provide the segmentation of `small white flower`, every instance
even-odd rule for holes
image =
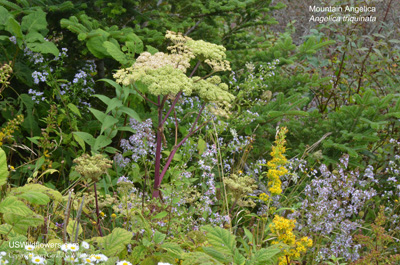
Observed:
[[[33,256],[34,258],[34,254],[32,253],[27,254],[29,255],[24,255],[24,258],[27,260],[32,258]]]
[[[91,255],[90,258],[92,261],[97,262],[107,261],[108,259],[109,258],[102,254],[93,254],[95,255]]]
[[[83,241],[81,244],[81,246],[85,249],[89,249],[90,246],[89,245],[87,242]]]
[[[0,260],[0,264],[7,264],[10,262],[7,260]]]
[[[78,259],[73,256],[67,256],[63,259],[67,262],[78,262]]]
[[[79,245],[73,243],[71,244],[67,244],[67,249],[73,252],[75,252],[79,250]]]
[[[62,244],[64,245],[60,245],[62,246],[60,247],[62,251],[67,252],[68,250],[68,246],[67,248],[68,244]]]
[[[6,252],[2,251],[1,253],[0,251],[0,256],[6,256],[8,254]]]
[[[42,257],[38,256],[34,256],[31,261],[35,264],[44,264],[44,259]]]
[[[26,244],[25,249],[29,251],[33,251],[35,248],[35,246],[33,245],[27,245]]]
[[[123,261],[116,262],[118,263],[115,265],[131,265],[133,264],[127,261],[123,260]]]
[[[83,261],[85,265],[86,264],[94,264],[92,262],[94,261],[89,257],[85,257]]]

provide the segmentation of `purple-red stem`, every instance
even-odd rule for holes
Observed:
[[[159,107],[158,112],[158,120],[159,122],[157,130],[156,141],[156,145],[155,164],[155,179],[158,179],[160,174],[161,153],[162,139],[162,109],[163,108]],[[158,105],[161,105],[161,100],[159,95],[158,98]]]
[[[180,143],[175,146],[170,154],[164,167],[160,175],[161,163],[161,156],[162,138],[163,128],[164,124],[178,101],[183,92],[181,90],[175,97],[175,98],[164,118],[162,117],[162,113],[164,105],[167,99],[167,96],[164,96],[162,103],[159,95],[158,98],[158,104],[155,105],[158,106],[158,125],[156,139],[156,146],[155,169],[155,176],[153,194],[153,198],[159,198],[160,194],[159,188],[162,180],[177,150],[188,138],[206,124],[201,125],[194,131],[193,131],[206,104],[203,104],[201,109],[189,133]],[[192,77],[197,70],[200,64],[200,61],[198,61],[194,68],[189,77]]]
[[[98,202],[97,192],[96,183],[94,183],[95,200],[96,204],[96,208],[97,222],[98,231],[100,236],[103,237],[102,230],[101,232],[100,219],[100,215],[99,211]]]
[[[155,180],[154,182],[153,197],[158,198],[160,195],[159,186],[160,188],[161,182],[162,180],[167,171],[170,164],[171,163],[174,156],[178,149],[187,139],[204,126],[207,122],[203,124],[196,129],[194,130],[195,127],[205,106],[204,102],[197,116],[195,121],[192,126],[189,132],[173,149],[168,157],[166,162],[160,175],[156,174]],[[161,144],[161,134],[160,137],[160,141],[157,137],[157,144],[159,140]]]
[[[163,126],[164,124],[171,112],[174,108],[182,93],[182,91],[180,91],[175,97],[175,98],[172,104],[161,123]]]

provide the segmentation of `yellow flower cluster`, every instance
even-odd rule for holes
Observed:
[[[23,115],[18,115],[17,117],[7,123],[5,127],[1,129],[0,134],[0,146],[2,146],[4,140],[11,138],[12,138],[12,135],[17,128],[18,130],[18,126],[24,121],[24,119]]]
[[[259,195],[259,199],[262,200],[266,205],[268,203],[269,197],[266,193],[263,193]]]
[[[287,160],[284,154],[286,150],[285,145],[286,142],[285,137],[288,130],[285,126],[278,131],[276,135],[275,146],[273,146],[271,154],[272,158],[267,164],[269,168],[267,174],[269,191],[271,192],[271,195],[278,195],[282,193],[280,177],[288,173],[287,169],[283,167],[287,162]]]
[[[301,254],[306,252],[307,248],[311,247],[313,243],[312,240],[307,237],[304,237],[299,240],[296,240],[296,236],[294,235],[293,231],[295,227],[296,220],[292,220],[282,217],[275,215],[273,222],[269,226],[272,233],[276,234],[277,240],[273,241],[272,244],[278,244],[282,243],[288,245],[290,249],[285,249],[283,252],[285,256],[281,257],[279,260],[279,265],[284,265],[289,264],[292,259],[299,259]]]

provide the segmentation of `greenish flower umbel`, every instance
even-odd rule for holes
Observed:
[[[94,182],[98,181],[101,175],[107,172],[107,169],[112,167],[112,161],[106,158],[99,154],[98,154],[94,156],[90,156],[87,154],[83,154],[83,155],[73,160],[75,161],[72,161],[78,165],[75,168],[76,171],[89,180],[93,180]]]
[[[230,70],[229,62],[226,59],[225,49],[223,46],[210,43],[200,40],[197,41],[178,33],[167,31],[166,38],[172,41],[173,45],[168,47],[170,54],[159,52],[152,55],[148,52],[141,53],[134,64],[128,68],[118,70],[114,75],[117,82],[126,86],[134,84],[137,80],[147,85],[149,93],[156,96],[163,96],[167,95],[174,96],[182,91],[187,96],[195,93],[206,102],[215,103],[212,112],[218,115],[227,116],[229,113],[230,104],[233,100],[234,96],[228,92],[228,86],[224,83],[222,83],[220,77],[216,76],[206,78],[196,77],[188,77],[186,74],[188,68],[191,67],[190,60],[196,59],[207,64],[211,67],[211,71],[210,75],[216,72]]]

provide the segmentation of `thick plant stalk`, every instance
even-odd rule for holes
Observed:
[[[162,109],[163,108],[159,107],[158,112],[158,120],[159,122],[157,130],[156,139],[156,145],[155,164],[155,182],[159,179],[160,175],[161,157],[162,137]],[[161,105],[161,100],[159,95],[158,98],[158,104]],[[153,197],[158,197],[159,195],[160,194],[156,194],[156,196],[154,196],[154,191],[153,193]]]
[[[84,203],[85,196],[83,196],[82,199],[82,201],[79,209],[78,210],[74,226],[74,230],[76,225],[76,231],[75,236],[74,243],[77,243],[78,238],[79,230],[80,219]]]
[[[70,190],[69,193],[68,201],[66,207],[64,214],[63,234],[63,243],[66,243],[67,241],[67,227],[69,219],[70,211],[71,200],[72,190]]]
[[[101,232],[100,219],[100,215],[99,211],[98,202],[97,192],[96,183],[94,183],[95,200],[96,204],[96,209],[97,221],[97,225],[98,231],[100,236],[103,237],[102,230]]]
[[[195,128],[202,113],[205,107],[205,103],[204,103],[201,108],[197,116],[195,121],[192,126],[188,134],[175,146],[174,147],[167,159],[166,163],[163,168],[162,172],[160,174],[159,171],[160,169],[156,167],[155,175],[155,178],[153,192],[153,198],[157,198],[161,195],[159,190],[162,180],[165,175],[174,156],[181,145],[186,142],[186,140],[199,130],[209,122],[210,121],[207,121],[195,129],[193,128]],[[156,160],[156,165],[157,167],[157,155],[158,145],[160,142],[160,154],[161,152],[161,131],[157,131],[157,139]],[[173,107],[174,105],[170,106]],[[161,125],[163,125],[162,122]]]

